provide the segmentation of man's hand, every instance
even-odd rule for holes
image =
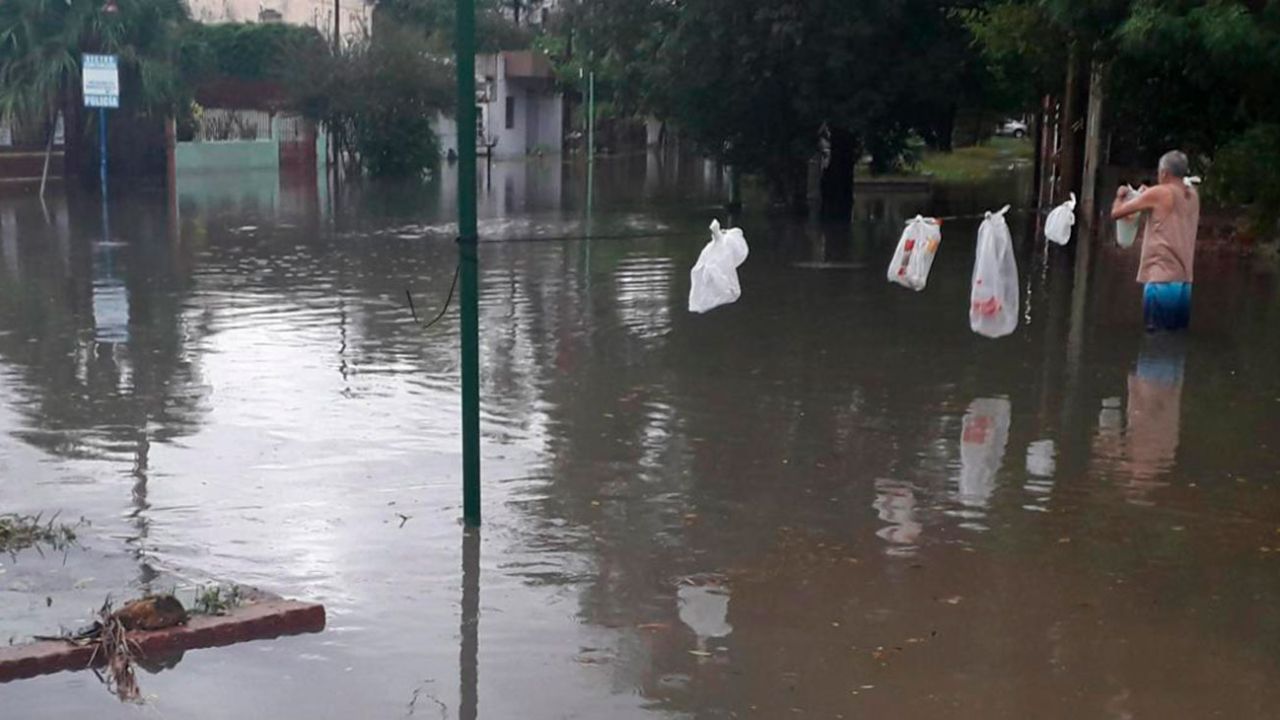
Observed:
[[[1126,194],[1129,188],[1123,185],[1117,191],[1117,196],[1112,208],[1112,220],[1119,220],[1139,212],[1152,210],[1162,203],[1168,201],[1168,192],[1158,191],[1160,186],[1156,188],[1148,188],[1144,185],[1139,192],[1130,199],[1126,199]]]

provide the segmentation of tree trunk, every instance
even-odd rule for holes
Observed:
[[[44,200],[51,159],[54,138],[57,126],[57,113],[55,109],[52,113],[47,132],[47,140],[43,163],[43,167],[39,192],[39,196],[42,202]]]
[[[1081,198],[1082,210],[1085,231],[1081,238],[1090,237],[1093,229],[1096,225],[1097,183],[1101,159],[1102,133],[1102,125],[1105,97],[1105,80],[1106,66],[1101,62],[1095,59],[1091,64],[1085,144],[1085,151]]]
[[[1045,115],[1042,103],[1033,116],[1031,131],[1029,137],[1033,145],[1033,174],[1031,196],[1031,203],[1038,208],[1041,188],[1043,164],[1042,145],[1043,130],[1045,123]]]
[[[64,80],[62,95],[64,126],[64,158],[63,162],[64,182],[68,182],[71,175],[83,176],[82,165],[85,161],[82,151],[85,128],[83,124],[82,101],[79,88],[76,83]]]
[[[942,152],[952,152],[954,148],[954,137],[956,120],[958,112],[957,104],[953,103],[948,106],[948,109],[940,123],[935,141],[936,143],[936,149]]]
[[[857,161],[857,149],[854,135],[848,129],[832,127],[830,131],[830,153],[820,178],[820,193],[821,197],[820,216],[825,221],[848,223],[852,220],[855,166]]]
[[[775,164],[766,171],[766,178],[770,191],[772,204],[776,207],[784,208],[789,212],[799,215],[806,214],[808,209],[807,196],[807,161],[783,161]]]
[[[1080,135],[1078,128],[1080,111],[1079,102],[1081,57],[1078,44],[1073,42],[1070,47],[1064,92],[1061,126],[1062,137],[1060,162],[1061,174],[1061,181],[1057,189],[1057,197],[1050,199],[1053,204],[1061,203],[1070,192],[1075,192],[1079,187],[1080,173],[1080,158],[1083,149],[1079,141]]]
[[[788,164],[789,188],[789,211],[796,215],[806,215],[808,211],[808,160],[800,160]]]
[[[1055,152],[1059,122],[1058,104],[1055,97],[1046,94],[1042,99],[1039,117],[1040,121],[1037,139],[1037,176],[1035,204],[1037,208],[1043,208],[1049,205],[1053,188],[1053,180],[1056,167]]]

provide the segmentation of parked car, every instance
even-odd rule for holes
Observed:
[[[997,135],[1002,136],[1018,138],[1024,138],[1028,133],[1028,127],[1026,123],[1022,121],[1014,119],[1008,119],[999,126],[996,132]]]

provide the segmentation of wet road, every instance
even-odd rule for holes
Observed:
[[[83,623],[104,598],[231,581],[327,605],[325,633],[188,653],[174,667],[139,676],[147,706],[120,705],[86,672],[0,685],[3,717],[342,718],[1028,718],[1271,718],[1280,699],[1280,377],[1280,293],[1275,266],[1223,254],[1200,257],[1192,334],[1168,343],[1143,339],[1132,256],[1100,250],[1090,284],[1073,284],[1070,253],[1035,245],[1027,216],[1010,217],[1023,282],[1023,320],[1013,337],[991,342],[968,331],[967,300],[976,220],[948,221],[928,289],[918,295],[884,282],[884,272],[903,220],[917,213],[964,214],[1015,201],[1024,179],[1013,175],[975,186],[864,190],[852,231],[829,231],[751,213],[740,219],[751,246],[740,303],[699,317],[685,312],[689,272],[725,190],[718,175],[701,161],[633,157],[601,168],[595,213],[585,218],[581,171],[546,161],[501,165],[481,198],[482,234],[492,242],[481,247],[481,329],[486,522],[481,535],[460,528],[456,311],[425,332],[412,321],[403,298],[409,288],[422,315],[435,315],[445,300],[454,268],[452,179],[408,187],[325,188],[255,176],[186,179],[177,209],[148,189],[127,190],[112,207],[107,241],[94,198],[56,199],[45,213],[31,197],[0,197],[0,510],[85,517],[80,550],[0,558],[0,643]],[[553,240],[556,236],[647,234],[647,240]]]

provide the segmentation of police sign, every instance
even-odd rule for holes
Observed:
[[[117,55],[84,54],[82,70],[84,105],[90,108],[118,108],[120,91]]]

